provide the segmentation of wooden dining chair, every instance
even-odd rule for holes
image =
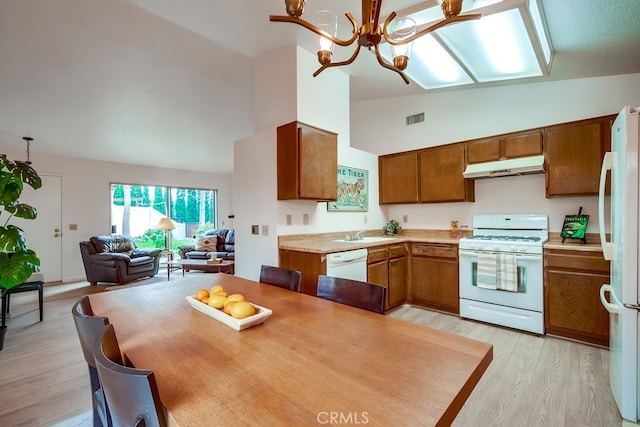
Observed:
[[[354,280],[322,275],[318,276],[317,296],[321,298],[331,300],[340,303],[382,314],[384,311],[386,288],[376,284]]]
[[[94,346],[94,357],[98,373],[106,399],[114,426],[125,426],[166,427],[167,423],[160,400],[155,377],[152,371],[125,366],[113,325],[104,326]]]
[[[94,316],[88,295],[83,297],[75,303],[71,310],[83,353],[86,362],[88,366],[92,396],[93,416],[93,427],[108,427],[112,426],[110,417],[96,368],[93,350],[95,342],[105,325],[109,323],[108,319],[105,317]]]
[[[259,280],[260,282],[291,290],[296,292],[300,292],[302,280],[302,274],[300,271],[266,265],[262,265]]]

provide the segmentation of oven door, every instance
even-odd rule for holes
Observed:
[[[477,268],[479,251],[460,249],[459,254],[459,272],[460,298],[541,312],[543,311],[543,263],[541,254],[514,254],[516,258],[518,287],[518,292],[482,288],[477,286]]]

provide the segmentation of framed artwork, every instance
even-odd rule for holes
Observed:
[[[337,190],[337,200],[334,202],[327,202],[327,211],[339,211],[344,212],[348,211],[359,212],[364,212],[368,211],[368,171],[344,166],[338,165]]]

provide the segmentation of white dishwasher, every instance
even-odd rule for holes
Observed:
[[[358,249],[349,251],[327,254],[327,271],[326,275],[336,277],[362,281],[367,281],[367,249]]]

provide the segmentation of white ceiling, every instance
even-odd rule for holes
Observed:
[[[280,0],[243,0],[223,1],[199,0],[0,0],[0,146],[23,145],[22,136],[34,137],[31,149],[33,159],[39,152],[66,156],[212,172],[229,173],[233,168],[232,142],[252,134],[252,58],[279,46],[297,44],[313,52],[314,35],[297,25],[269,22],[268,15],[284,15],[284,2]],[[503,83],[510,84],[640,72],[640,0],[541,0],[555,54],[550,76]],[[426,93],[415,84],[405,85],[396,74],[378,66],[372,54],[363,50],[353,64],[342,69],[350,74],[351,99],[355,100]],[[308,0],[305,16],[320,8],[328,8],[338,12],[350,10],[359,22],[361,0]],[[414,0],[386,0],[381,14],[419,3]],[[352,52],[348,49],[333,55],[341,59],[348,57]]]

